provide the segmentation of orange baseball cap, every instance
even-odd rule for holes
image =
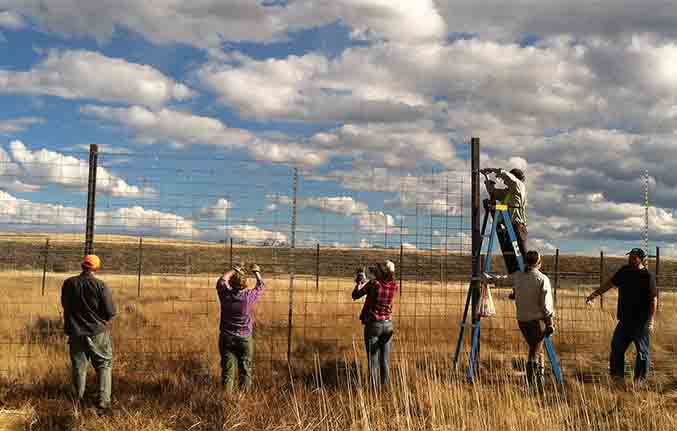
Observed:
[[[82,265],[82,266],[92,270],[98,270],[101,266],[101,261],[99,257],[95,255],[86,255],[83,260]]]

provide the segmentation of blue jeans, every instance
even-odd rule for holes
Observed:
[[[393,322],[389,320],[387,321],[370,321],[365,324],[364,330],[365,344],[368,362],[368,379],[371,384],[375,386],[379,383],[378,377],[380,374],[380,383],[384,385],[388,384],[390,379],[389,372],[389,358],[392,345],[393,329]]]
[[[631,343],[634,343],[637,352],[634,373],[634,380],[645,379],[650,368],[650,336],[645,324],[639,325],[629,325],[619,322],[614,332],[611,344],[610,367],[610,373],[613,377],[624,378],[625,374],[625,353]]]
[[[85,392],[86,378],[87,371],[90,361],[96,371],[97,379],[97,395],[96,406],[102,408],[110,407],[111,398],[112,376],[112,344],[110,334],[104,332],[93,336],[69,336],[68,342],[72,368],[72,378],[74,390],[78,400],[82,400]]]

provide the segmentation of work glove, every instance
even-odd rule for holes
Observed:
[[[250,271],[254,273],[260,273],[261,271],[261,267],[257,264],[252,264],[250,268]]]
[[[515,293],[514,288],[509,295],[508,298],[511,300],[515,300]]]

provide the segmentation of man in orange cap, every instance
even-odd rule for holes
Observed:
[[[101,266],[101,260],[95,255],[86,255],[81,265],[82,274],[66,279],[63,284],[61,294],[61,301],[64,311],[64,330],[68,338],[72,370],[72,377],[75,394],[79,402],[83,400],[85,389],[87,369],[90,361],[96,371],[97,377],[98,397],[95,406],[102,413],[110,413],[112,372],[112,346],[110,334],[107,330],[107,324],[116,314],[111,291],[102,280],[97,278],[93,275]]]

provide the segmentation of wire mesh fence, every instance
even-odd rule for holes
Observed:
[[[307,367],[317,360],[335,365],[362,356],[362,326],[358,318],[362,303],[350,298],[356,268],[388,259],[395,263],[399,288],[394,308],[396,331],[393,360],[418,357],[450,363],[459,329],[471,271],[469,214],[470,188],[469,165],[454,171],[407,172],[348,164],[323,171],[209,156],[188,160],[175,154],[117,154],[99,153],[94,250],[105,264],[99,276],[112,288],[119,314],[111,325],[118,366],[138,373],[166,372],[181,363],[207,375],[218,373],[218,332],[220,309],[215,287],[218,277],[235,263],[257,263],[263,267],[266,288],[255,310],[255,366],[286,373],[289,367]],[[53,363],[63,363],[65,357],[60,290],[64,278],[78,272],[83,250],[88,176],[87,153],[75,153],[60,158],[46,157],[34,160],[37,183],[46,185],[27,200],[2,191],[0,263],[0,375],[25,382],[50,371]],[[556,284],[557,330],[555,341],[565,372],[585,377],[606,373],[609,342],[615,321],[615,293],[606,293],[602,306],[586,307],[583,297],[624,262],[620,259],[582,257],[546,256],[544,270]],[[507,288],[494,290],[498,316],[482,320],[483,359],[512,363],[524,350]],[[661,298],[657,334],[654,338],[654,362],[657,372],[668,373],[675,358],[674,328],[669,318],[675,307],[676,276],[665,262],[660,277]],[[132,157],[144,166],[142,174],[125,163]],[[72,191],[54,201],[53,192],[65,189]]]

